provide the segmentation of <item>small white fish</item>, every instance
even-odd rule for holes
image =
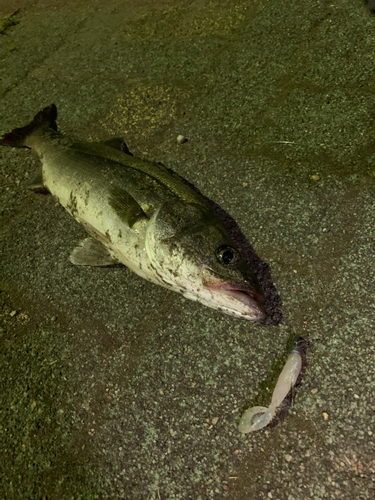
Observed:
[[[239,427],[239,431],[244,434],[262,429],[269,424],[275,415],[277,410],[281,405],[287,395],[295,384],[302,368],[301,345],[301,336],[294,344],[277,382],[273,393],[271,402],[269,408],[259,406],[253,407],[248,410],[242,415]]]

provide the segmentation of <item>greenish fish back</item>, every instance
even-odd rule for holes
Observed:
[[[83,153],[108,159],[124,165],[126,167],[134,169],[147,175],[157,181],[170,191],[174,195],[183,200],[189,203],[195,203],[206,208],[208,207],[203,197],[194,191],[169,169],[163,165],[144,160],[139,159],[124,153],[116,149],[97,143],[79,142],[72,145],[72,148]]]

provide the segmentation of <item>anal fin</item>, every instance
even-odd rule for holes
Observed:
[[[70,256],[70,260],[74,265],[81,266],[108,266],[120,263],[119,261],[111,256],[110,252],[98,241],[93,238],[86,238],[73,250]]]
[[[42,172],[41,172],[35,177],[27,184],[24,186],[29,190],[31,190],[37,193],[44,194],[49,194],[50,192],[46,186],[44,184]]]

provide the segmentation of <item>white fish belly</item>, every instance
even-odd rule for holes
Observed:
[[[43,166],[43,177],[45,185],[71,215],[86,228],[89,234],[99,240],[110,252],[115,258],[141,277],[159,284],[163,284],[153,270],[150,265],[145,248],[145,236],[147,221],[140,221],[133,230],[119,218],[115,211],[108,202],[109,188],[105,181],[99,185],[97,181],[81,179],[77,176],[70,176],[63,173],[56,176],[55,169],[48,168],[48,164]]]

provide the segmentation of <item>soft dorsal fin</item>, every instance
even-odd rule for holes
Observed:
[[[190,203],[195,203],[207,208],[207,204],[204,198],[199,194],[193,190],[181,180],[181,178],[163,165],[144,160],[125,154],[121,151],[112,147],[106,146],[102,143],[77,142],[72,145],[72,149],[83,153],[101,157],[121,164],[128,168],[140,171],[164,185],[169,191],[179,198]]]
[[[133,156],[125,142],[121,137],[115,137],[104,141],[100,141],[99,144],[115,149],[131,156]]]

